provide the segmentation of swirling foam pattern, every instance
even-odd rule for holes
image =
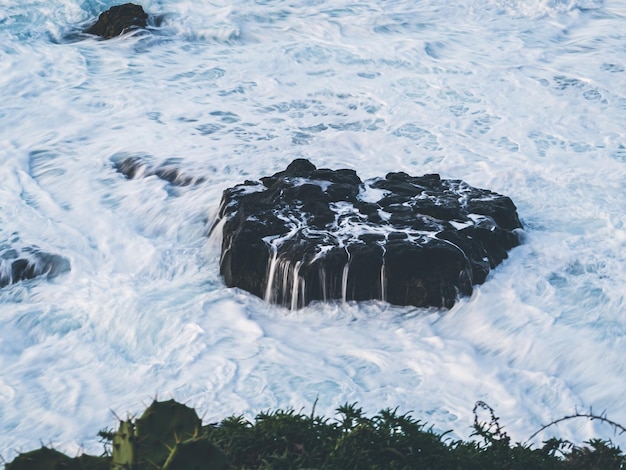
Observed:
[[[71,269],[57,276],[14,283],[0,289],[0,454],[7,458],[38,446],[41,440],[71,454],[81,449],[99,453],[98,429],[116,424],[111,409],[121,416],[138,411],[155,396],[172,397],[198,408],[207,421],[279,407],[311,410],[330,415],[339,404],[357,401],[368,413],[395,406],[461,438],[469,435],[474,401],[483,400],[492,405],[515,441],[522,441],[548,421],[591,407],[626,425],[626,386],[624,382],[626,253],[626,61],[623,0],[440,0],[379,2],[371,0],[213,0],[145,0],[143,9],[159,17],[148,30],[102,42],[76,34],[115,2],[111,0],[0,0],[0,246],[16,249],[32,246],[67,259]],[[224,188],[282,170],[295,158],[308,158],[319,167],[356,169],[363,180],[389,172],[436,173],[512,197],[527,233],[522,243],[473,294],[446,311],[393,307],[381,302],[313,304],[294,313],[225,286],[219,276],[220,240],[207,236]],[[130,180],[114,169],[116,155],[142,155],[156,168],[174,161],[182,174],[200,178],[202,183],[178,187],[154,174]],[[576,443],[595,435],[615,437],[598,423],[568,421],[553,430]]]

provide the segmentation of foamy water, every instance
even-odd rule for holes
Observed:
[[[606,412],[609,417],[626,425],[625,337],[626,329],[626,63],[625,2],[579,0],[375,2],[321,1],[145,1],[145,11],[163,16],[163,23],[152,31],[106,41],[66,39],[115,2],[64,0],[19,2],[0,0],[0,246],[33,247],[68,258],[72,270],[55,278],[18,283],[0,290],[0,454],[8,459],[43,442],[71,454],[102,451],[96,432],[115,425],[115,417],[139,412],[155,397],[174,398],[197,408],[207,423],[235,413],[252,417],[261,410],[292,407],[332,416],[337,405],[355,401],[369,413],[395,406],[459,438],[469,436],[474,403],[480,399],[491,405],[514,440],[524,441],[543,424],[578,411]],[[220,237],[208,235],[224,188],[281,171],[294,158],[309,158],[317,167],[354,168],[363,180],[399,170],[415,175],[434,172],[512,197],[526,229],[523,244],[478,287],[449,311],[393,307],[382,302],[313,304],[296,312],[273,306],[245,292],[225,288],[219,276]],[[170,160],[186,174],[206,178],[200,185],[175,188],[154,176],[129,180],[113,170],[114,160],[135,154],[157,165]],[[578,443],[593,436],[612,438],[624,448],[626,439],[596,421],[570,420],[539,435],[537,442],[557,434]]]

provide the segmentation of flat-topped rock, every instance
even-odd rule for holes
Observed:
[[[450,308],[460,295],[471,295],[473,285],[484,282],[490,270],[496,267],[519,242],[516,230],[523,228],[511,199],[488,190],[475,188],[460,180],[441,179],[437,174],[411,176],[405,173],[395,173],[363,182],[353,169],[317,169],[309,160],[297,159],[284,170],[257,182],[247,181],[224,191],[219,216],[223,223],[223,239],[220,269],[227,286],[241,288],[270,302],[295,309],[317,300],[365,300],[378,299],[399,305],[429,306]]]

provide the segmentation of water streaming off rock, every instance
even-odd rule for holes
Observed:
[[[363,182],[353,170],[318,168],[307,159],[296,159],[283,171],[261,178],[261,182],[248,181],[225,190],[221,199],[219,214],[223,236],[220,270],[227,286],[242,288],[272,303],[296,309],[315,301],[356,301],[379,300],[398,305],[429,306],[451,308],[459,297],[471,295],[474,284],[483,283],[491,269],[495,269],[507,256],[508,251],[518,245],[522,227],[514,204],[509,198],[490,191],[471,187],[462,181],[441,179],[438,174],[412,176],[402,172],[390,172],[385,177]],[[371,191],[380,190],[380,199],[372,200]]]

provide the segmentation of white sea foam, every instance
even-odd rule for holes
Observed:
[[[71,454],[80,448],[99,453],[97,430],[116,425],[111,409],[121,416],[137,412],[156,395],[175,398],[198,408],[207,421],[279,407],[311,410],[330,415],[340,404],[357,401],[368,413],[395,406],[461,438],[469,435],[475,400],[491,404],[514,440],[522,441],[551,420],[591,407],[626,425],[626,391],[624,386],[626,250],[626,86],[623,2],[591,0],[372,2],[323,1],[303,2],[150,0],[142,3],[147,11],[163,16],[163,25],[149,34],[136,34],[107,41],[64,39],[115,2],[66,0],[16,2],[0,0],[0,245],[31,246],[68,258],[72,270],[53,279],[18,283],[0,290],[0,454],[6,458],[48,442]],[[224,188],[281,171],[294,157],[308,158],[318,167],[355,169],[363,180],[399,170],[415,175],[436,173],[511,196],[526,228],[523,244],[473,294],[447,311],[392,307],[383,303],[316,303],[295,312],[272,306],[242,291],[225,288],[219,276],[219,235],[208,236]],[[145,155],[157,165],[176,157],[182,173],[203,177],[205,182],[177,189],[155,176],[130,180],[114,171],[112,159],[119,155]],[[594,435],[626,442],[599,424],[572,420],[549,430],[578,443]]]

